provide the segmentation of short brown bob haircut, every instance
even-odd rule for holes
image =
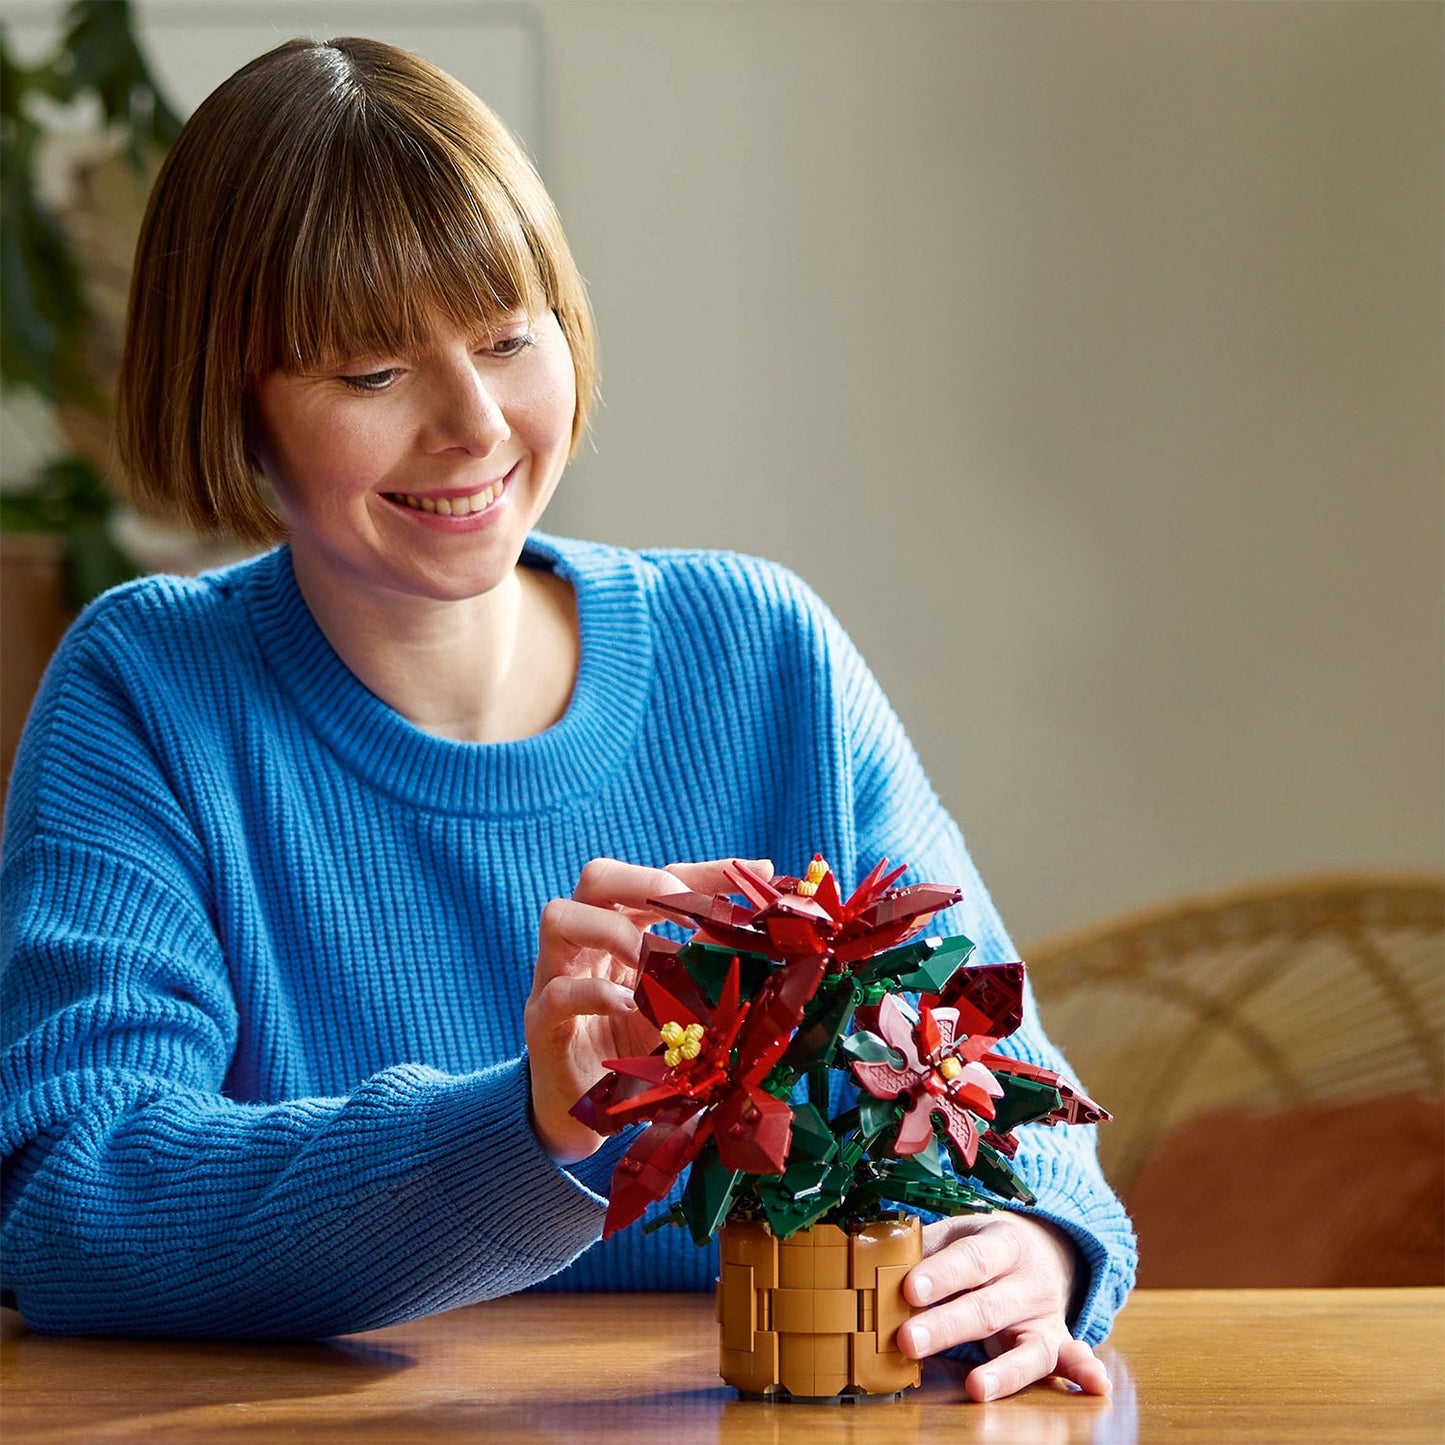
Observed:
[[[291,40],[246,65],[209,96],[188,121],[160,169],[145,216],[135,258],[116,406],[116,442],[130,498],[141,509],[181,515],[200,531],[272,543],[285,535],[285,525],[267,501],[246,444],[250,402],[261,379],[277,369],[312,370],[359,355],[397,353],[421,344],[435,316],[480,333],[509,313],[545,303],[556,315],[571,352],[576,379],[573,451],[584,433],[595,384],[595,340],[589,305],[554,207],[522,149],[496,115],[461,84],[420,58],[380,42],[346,37],[329,41]]]

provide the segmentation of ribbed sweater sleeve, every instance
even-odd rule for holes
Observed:
[[[597,1237],[603,1203],[543,1155],[526,1123],[527,1079],[522,1058],[459,1074],[407,1061],[376,1070],[343,1094],[256,1102],[226,1096],[241,1033],[265,1026],[239,1010],[237,981],[217,937],[211,868],[135,703],[103,643],[104,612],[78,627],[52,667],[17,775],[6,832],[27,840],[7,854],[3,872],[3,1140],[7,1160],[3,1238],[5,1289],[35,1327],[57,1331],[310,1336],[363,1329],[517,1289],[558,1268]]]

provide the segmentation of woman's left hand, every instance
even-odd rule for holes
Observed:
[[[1001,1211],[993,1214],[951,1217],[924,1227],[924,1260],[912,1268],[903,1285],[906,1299],[922,1310],[899,1328],[900,1349],[915,1360],[968,1342],[979,1342],[990,1359],[970,1372],[964,1386],[975,1401],[995,1400],[1051,1375],[1061,1376],[1089,1394],[1108,1394],[1109,1375],[1088,1345],[1071,1337],[1066,1320],[1078,1258],[1067,1236],[1052,1225],[1016,1212]]]

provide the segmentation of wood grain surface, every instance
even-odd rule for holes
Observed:
[[[1006,1442],[1010,1445],[1134,1442],[1345,1442],[1438,1443],[1445,1438],[1445,1289],[1139,1291],[1101,1352],[1115,1377],[1110,1399],[1087,1399],[1048,1383],[987,1407],[965,1401],[962,1366],[930,1360],[922,1388],[901,1400],[837,1406],[773,1405],[741,1401],[716,1378],[717,1333],[710,1297],[689,1295],[519,1296],[333,1342],[285,1344],[48,1337],[31,1332],[8,1310],[0,1327],[0,1430],[7,1445],[119,1441],[173,1442],[330,1441],[399,1445],[439,1441],[737,1442]]]

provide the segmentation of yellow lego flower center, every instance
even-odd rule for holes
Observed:
[[[667,1047],[663,1060],[671,1068],[685,1059],[690,1060],[699,1057],[705,1033],[703,1025],[694,1023],[684,1026],[674,1021],[670,1021],[661,1027],[660,1033],[662,1041]]]
[[[797,891],[799,895],[810,897],[816,895],[819,886],[829,871],[828,863],[819,855],[815,855],[814,859],[809,864],[804,877],[798,884]]]

